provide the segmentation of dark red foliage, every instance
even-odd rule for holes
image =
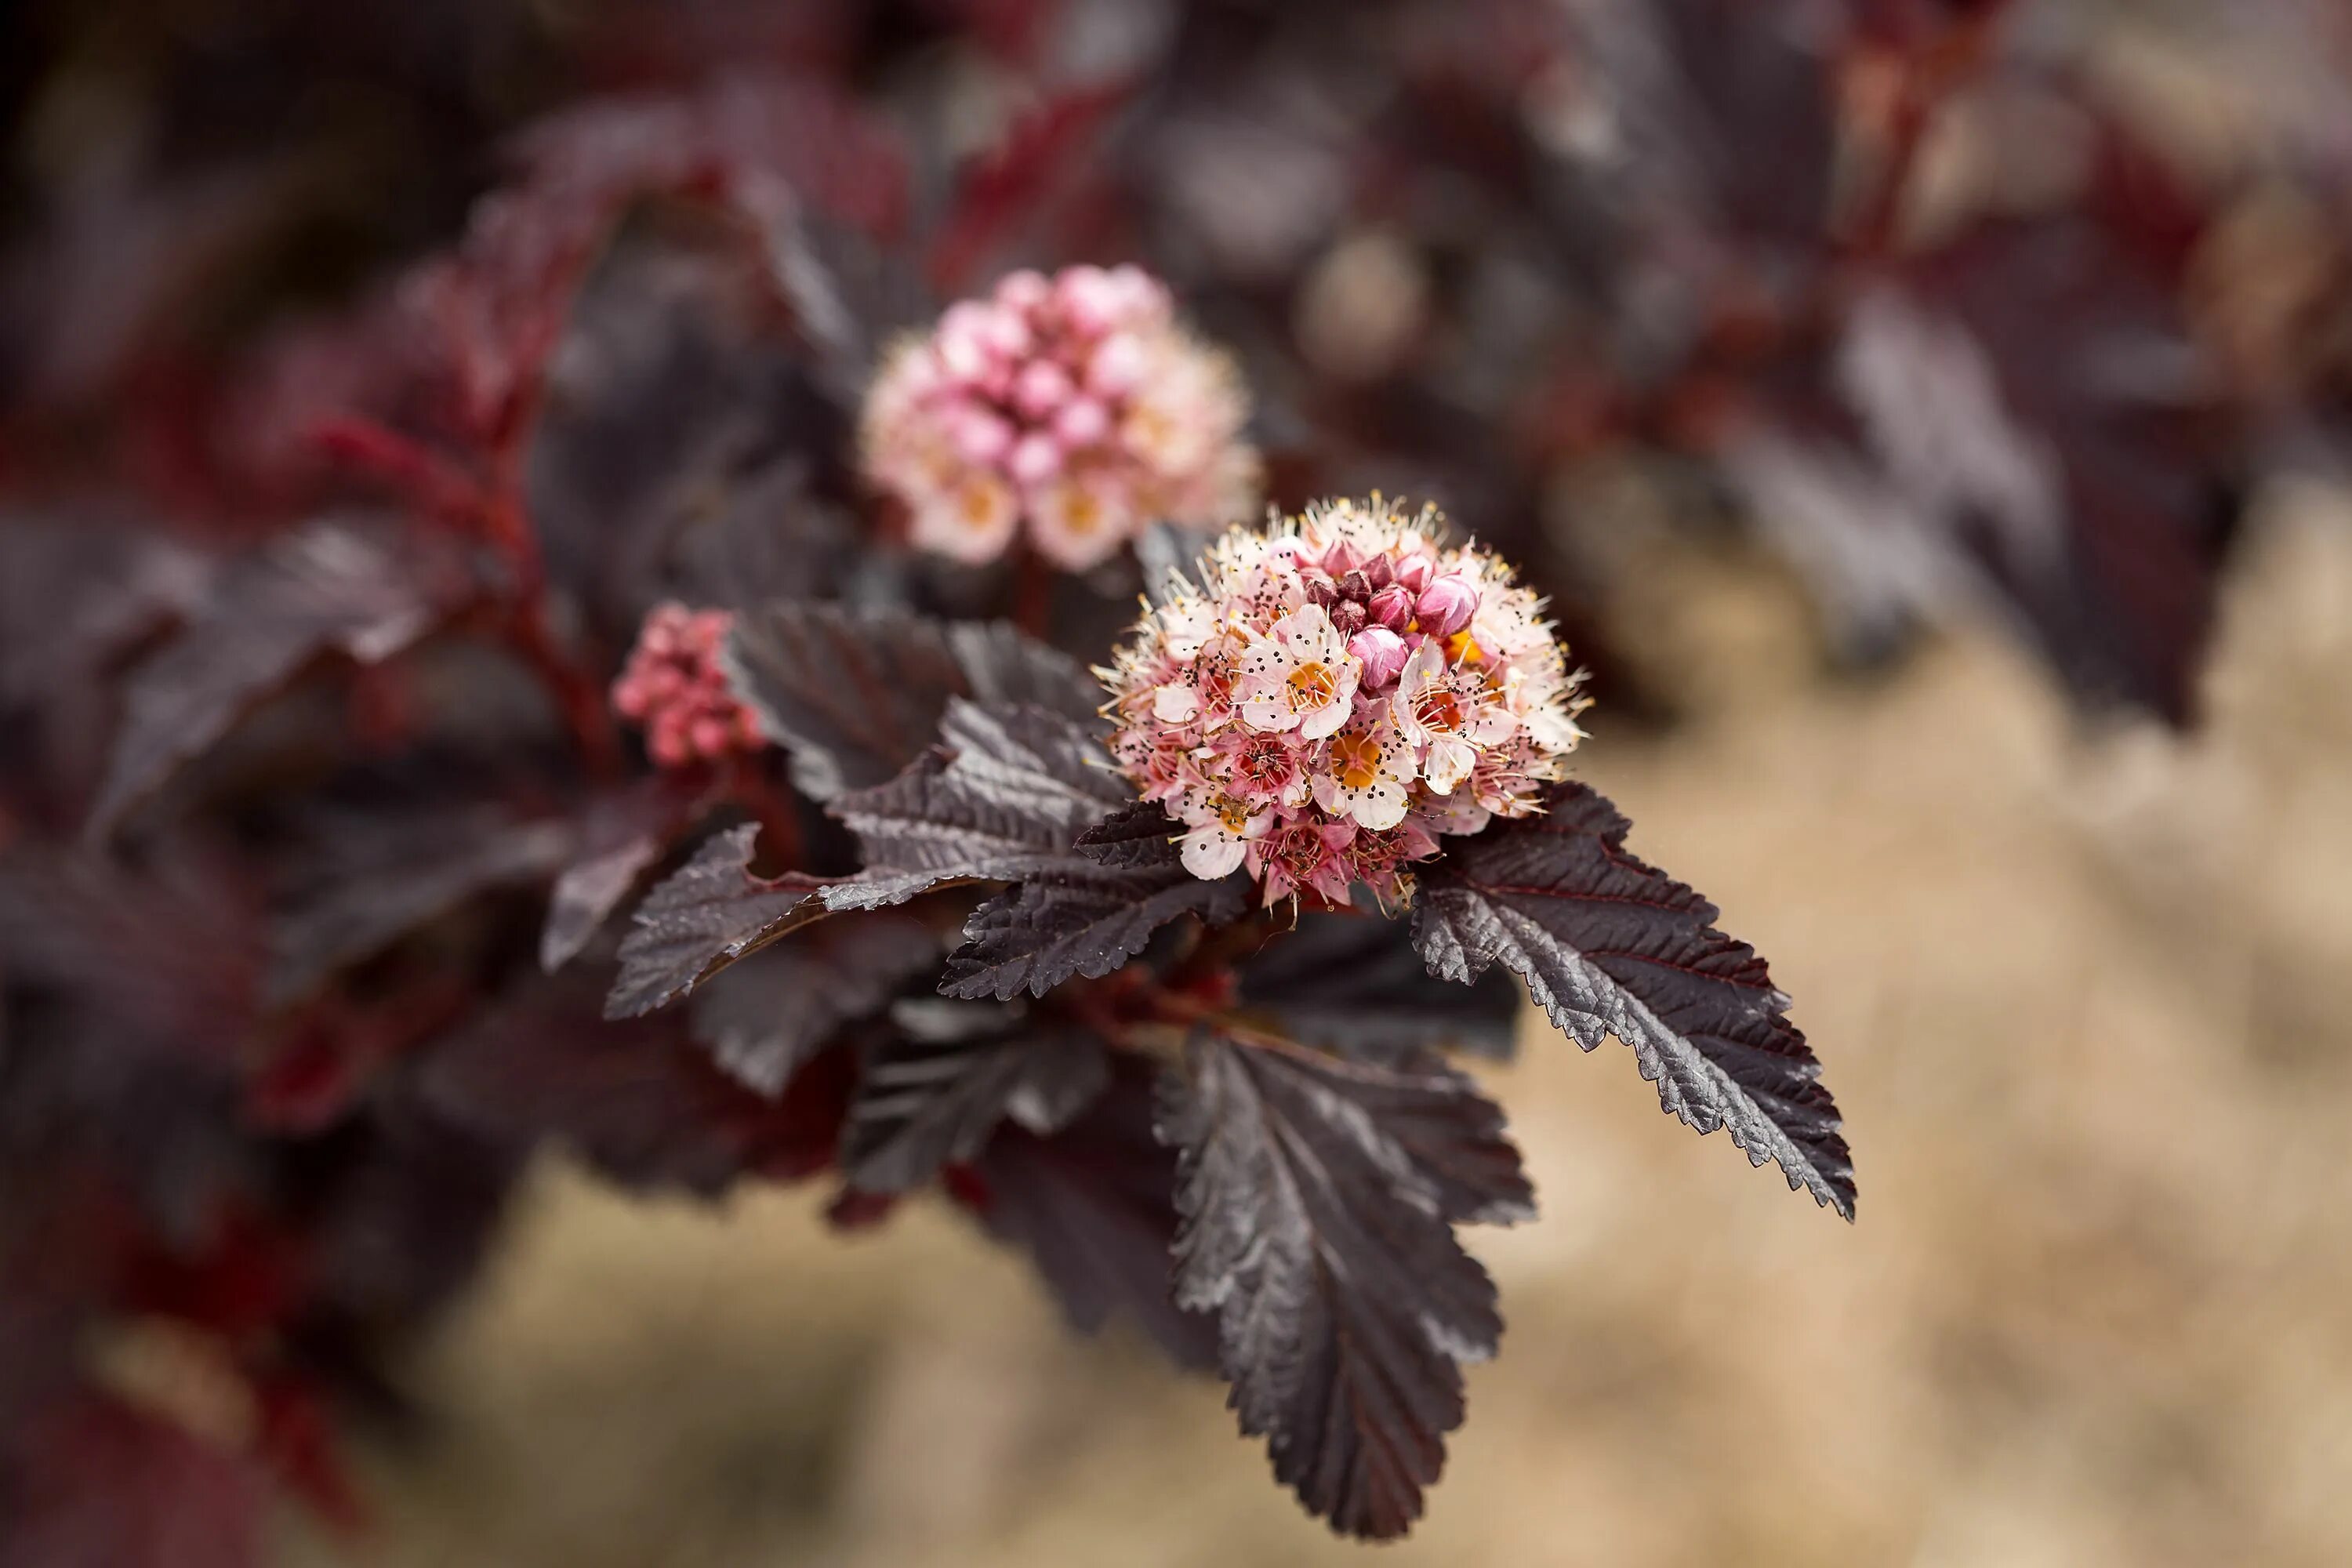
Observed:
[[[1886,658],[1918,626],[1990,609],[2088,710],[2122,704],[2189,724],[2222,573],[2266,468],[2347,429],[2352,234],[2323,232],[2267,316],[2230,300],[2232,220],[2256,179],[2305,182],[2338,216],[2346,171],[2310,147],[2188,178],[2063,50],[2024,51],[2002,0],[1192,0],[1149,26],[1072,0],[577,6],[425,3],[205,8],[43,6],[0,70],[12,107],[42,103],[59,62],[121,61],[102,129],[16,115],[0,269],[0,1564],[250,1563],[269,1488],[355,1521],[341,1435],[402,1408],[391,1357],[475,1276],[520,1172],[551,1146],[624,1187],[694,1193],[821,1176],[843,1227],[887,1223],[899,1193],[934,1184],[1034,1263],[1076,1327],[1130,1319],[1186,1365],[1217,1367],[1301,1499],[1343,1531],[1392,1535],[1416,1516],[1462,1408],[1458,1363],[1495,1346],[1494,1295],[1453,1226],[1519,1213],[1527,1194],[1496,1109],[1433,1052],[1509,1050],[1522,980],[1567,1034],[1625,1038],[1670,1109],[1850,1213],[1853,1175],[1834,1105],[1763,965],[1698,895],[1631,856],[1618,813],[1580,786],[1429,863],[1412,927],[1334,909],[1292,922],[1250,913],[1244,882],[1198,882],[1106,763],[1092,664],[1129,622],[1142,574],[1126,559],[1067,581],[918,557],[858,471],[858,396],[889,337],[1010,266],[1140,260],[1244,365],[1277,501],[1379,487],[1432,500],[1533,578],[1613,705],[1642,705],[1601,628],[1622,568],[1574,504],[1604,474],[1650,473],[1783,552],[1815,595],[1835,655]],[[732,622],[692,668],[711,744],[645,743],[610,697],[649,609],[670,600]],[[1933,193],[1920,172],[1953,127],[2034,144],[1984,189]],[[205,1393],[177,1404],[125,1370],[163,1345]],[[387,121],[299,123],[305,103],[387,105]]]

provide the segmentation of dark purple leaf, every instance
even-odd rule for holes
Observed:
[[[951,955],[940,991],[951,997],[1008,999],[1024,990],[1038,997],[1072,976],[1107,976],[1139,952],[1160,927],[1191,913],[1212,924],[1228,923],[1246,912],[1253,900],[1253,885],[1243,872],[1213,881],[1197,879],[1171,853],[1168,867],[1036,875],[985,900],[965,923],[966,943]]]
[[[1083,875],[1096,867],[1072,848],[1078,834],[1131,798],[1087,725],[1040,708],[986,708],[951,698],[940,731],[941,742],[888,784],[845,796],[832,804],[831,812],[857,834],[866,865],[857,879],[828,889],[827,900],[835,908],[875,907],[899,902],[936,885],[984,880],[1012,881],[1044,874]]]
[[[856,876],[827,882],[794,876],[767,881],[748,871],[752,829],[739,828],[715,838],[686,867],[653,889],[636,914],[637,926],[621,946],[622,970],[609,1006],[614,1017],[642,1013],[675,998],[741,957],[830,912],[890,908],[940,887],[1044,875],[1120,882],[1070,847],[1078,833],[1125,800],[1125,788],[1084,726],[1038,708],[985,709],[951,697],[938,745],[888,784],[840,796],[830,809],[858,835],[867,864]],[[1097,909],[1094,918],[1105,933],[1091,950],[1082,939],[1066,951],[1079,959],[1125,936],[1139,920],[1156,922],[1198,906],[1204,897],[1181,889],[1145,912]],[[1005,963],[1024,957],[1007,945]]]
[[[1632,1047],[1643,1076],[1657,1084],[1664,1107],[1703,1133],[1725,1127],[1755,1164],[1777,1159],[1790,1182],[1851,1219],[1854,1202],[1853,1167],[1834,1102],[1819,1079],[1820,1064],[1785,1013],[1789,1003],[1753,949],[1715,930],[1716,907],[1624,850],[1628,821],[1590,787],[1572,782],[1553,787],[1543,814],[1461,839],[1422,876],[1412,918],[1413,941],[1433,973],[1452,981],[1475,982],[1497,960],[1518,975],[1559,1027],[1589,1051],[1612,1033]]]
[[[1185,831],[1159,802],[1134,802],[1123,806],[1079,835],[1074,846],[1097,865],[1115,869],[1156,868],[1180,858],[1176,842]]]
[[[1237,969],[1241,1007],[1273,1018],[1280,1033],[1309,1045],[1378,1065],[1396,1065],[1423,1050],[1456,1047],[1502,1060],[1511,1057],[1523,1003],[1519,988],[1499,972],[1483,977],[1467,991],[1431,975],[1417,952],[1405,922],[1370,916],[1307,911],[1290,931],[1277,933]]]
[[[23,846],[0,855],[0,978],[53,987],[82,1008],[127,1027],[134,1037],[217,1068],[231,1062],[256,1015],[266,959],[257,890],[240,885],[228,863],[204,857],[172,857],[133,869],[95,854],[77,854],[44,846]]]
[[[695,808],[666,774],[601,798],[584,813],[576,850],[553,884],[540,948],[541,968],[551,973],[571,961],[588,944],[646,869],[663,856],[671,838]]]
[[[1151,1079],[1141,1060],[1113,1058],[1111,1084],[1093,1107],[1069,1126],[1047,1139],[1017,1125],[1004,1125],[970,1169],[971,1182],[956,1189],[992,1236],[1028,1252],[1076,1330],[1094,1333],[1117,1313],[1131,1316],[1181,1367],[1207,1371],[1217,1366],[1215,1318],[1181,1310],[1169,1298],[1169,1253],[1179,1225],[1172,1202],[1176,1158],[1153,1137]]]
[[[692,999],[691,1028],[723,1069],[761,1094],[778,1095],[798,1068],[828,1042],[842,1025],[877,1014],[908,982],[938,965],[941,949],[938,937],[919,921],[890,912],[846,914],[799,933],[711,976]]]
[[[794,784],[819,800],[886,784],[931,745],[950,700],[961,697],[993,703],[1034,704],[1086,722],[1103,700],[1100,689],[1074,661],[1002,626],[942,623],[897,612],[858,612],[833,605],[782,603],[740,616],[729,639],[726,664],[738,696],[758,714],[768,737],[791,753]]]
[[[7,1527],[0,1531],[0,1568],[257,1568],[261,1562],[270,1498],[266,1476],[248,1458],[197,1437],[177,1423],[109,1396],[89,1394],[68,1397],[24,1421],[0,1453],[0,1506],[7,1510]]]
[[[501,812],[464,814],[454,808],[392,818],[361,816],[329,823],[319,858],[300,873],[308,890],[274,925],[268,994],[279,1001],[306,993],[337,970],[372,956],[489,889],[542,882],[572,856],[578,838],[572,823],[561,819],[521,822]]]
[[[332,651],[362,664],[377,664],[404,650],[449,618],[473,595],[474,582],[449,548],[419,532],[341,518],[313,522],[225,573],[194,625],[140,668],[128,686],[126,710],[108,775],[90,819],[91,832],[104,832],[184,763],[215,742],[247,710],[295,676],[310,659]]]
[[[1250,1044],[1203,1029],[1186,1044],[1183,1074],[1167,1079],[1159,1134],[1180,1152],[1177,1203],[1184,1222],[1175,1245],[1177,1305],[1219,1314],[1222,1363],[1244,1433],[1267,1436],[1276,1477],[1342,1534],[1390,1539],[1408,1530],[1444,1463],[1444,1436],[1464,1418],[1461,1364],[1492,1356],[1502,1331],[1493,1282],[1454,1237],[1455,1223],[1510,1223],[1532,1215],[1533,1199],[1498,1110],[1463,1077],[1424,1058],[1399,1069],[1347,1062],[1266,1037]]]
[[[761,1095],[730,1078],[689,1037],[680,1013],[614,1022],[600,1018],[594,985],[585,976],[542,977],[428,1052],[420,1068],[420,1089],[427,1104],[466,1128],[516,1145],[554,1138],[604,1174],[631,1186],[677,1188],[713,1196],[744,1175],[796,1176],[822,1167],[831,1159],[847,1085],[846,1070],[827,1070],[829,1061],[846,1068],[847,1052],[832,1053],[808,1065],[779,1099]]]
[[[1007,1117],[1042,1137],[1064,1128],[1099,1097],[1109,1082],[1108,1058],[1099,1038],[1066,1025],[1027,1018],[1018,1008],[918,998],[892,1009],[892,1029],[870,1046],[861,1063],[860,1081],[844,1136],[843,1163],[852,1184],[867,1191],[901,1192],[924,1184],[946,1164],[968,1162],[979,1154]]]
[[[692,990],[703,978],[826,913],[817,896],[824,884],[795,875],[762,879],[750,871],[757,824],[745,824],[712,836],[686,865],[652,889],[634,914],[635,926],[620,945],[621,970],[605,1005],[606,1016],[615,1019],[644,1015]]]

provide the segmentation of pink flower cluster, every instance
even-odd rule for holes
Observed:
[[[953,305],[928,337],[903,342],[887,357],[866,400],[861,441],[869,477],[909,509],[916,544],[973,564],[999,557],[1024,529],[1037,552],[1063,569],[1080,572],[1103,561],[1154,520],[1203,530],[1240,521],[1255,504],[1258,458],[1241,437],[1247,402],[1232,363],[1178,326],[1167,288],[1137,268],[1076,266],[1049,278],[1031,270],[1004,277],[989,298]]]
[[[767,743],[753,713],[736,700],[718,658],[733,617],[724,610],[696,611],[673,601],[657,605],[647,615],[630,658],[613,688],[612,700],[617,712],[644,725],[649,754],[662,767],[682,767],[698,760],[717,762],[733,753],[757,752]]]
[[[1195,876],[1214,879],[1245,865],[1270,903],[1307,892],[1341,904],[1359,882],[1385,902],[1409,897],[1408,865],[1437,853],[1437,835],[1474,833],[1494,816],[1520,817],[1538,809],[1540,787],[1563,776],[1584,702],[1537,597],[1476,546],[1442,547],[1443,519],[1430,509],[1414,517],[1379,498],[1321,503],[1265,531],[1234,530],[1211,547],[1201,584],[1150,610],[1104,679],[1113,691],[1114,757],[1145,799],[1161,802],[1185,826],[1181,858]]]

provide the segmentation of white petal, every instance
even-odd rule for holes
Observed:
[[[1261,695],[1251,698],[1243,704],[1241,710],[1242,721],[1250,728],[1260,732],[1282,732],[1293,729],[1298,721],[1279,695]]]
[[[1489,705],[1475,711],[1465,730],[1469,738],[1482,744],[1494,745],[1507,740],[1517,731],[1518,721],[1508,710],[1499,706]]]
[[[1155,719],[1162,722],[1180,723],[1192,720],[1198,715],[1200,706],[1197,692],[1188,684],[1169,684],[1158,688],[1155,694],[1153,710]]]
[[[1407,793],[1402,785],[1388,782],[1379,782],[1359,793],[1350,813],[1362,827],[1377,831],[1394,827],[1404,818],[1407,802]]]
[[[1444,737],[1433,741],[1423,765],[1423,775],[1432,791],[1442,795],[1451,795],[1455,786],[1475,768],[1476,752],[1465,742],[1456,737]]]
[[[1241,865],[1244,851],[1244,841],[1218,823],[1206,825],[1185,836],[1181,857],[1184,867],[1198,879],[1216,880],[1229,874]]]
[[[1309,741],[1324,740],[1339,731],[1346,723],[1350,715],[1350,704],[1345,700],[1336,700],[1301,716],[1298,726],[1301,738]]]

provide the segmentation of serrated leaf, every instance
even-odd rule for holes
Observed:
[[[1144,949],[1155,931],[1190,913],[1213,924],[1228,922],[1245,913],[1253,901],[1250,879],[1240,871],[1215,881],[1200,880],[1179,863],[1165,868],[1034,876],[985,900],[965,922],[966,943],[951,955],[940,991],[950,997],[1009,999],[1024,991],[1039,997],[1073,975],[1097,979],[1110,973]]]
[[[1185,830],[1159,802],[1133,802],[1080,833],[1074,845],[1088,859],[1105,868],[1124,868],[1163,866],[1181,858],[1176,843]]]
[[[411,813],[390,820],[355,815],[327,822],[319,861],[303,873],[309,892],[275,921],[268,994],[278,1002],[304,994],[336,971],[372,956],[493,889],[536,883],[555,871],[572,853],[578,837],[572,823],[559,819],[520,821],[501,811],[470,812],[454,810]]]
[[[711,977],[694,996],[690,1028],[723,1069],[755,1091],[771,1096],[780,1093],[793,1073],[846,1023],[877,1014],[907,982],[938,964],[941,943],[925,925],[904,916],[883,912],[843,916],[777,943]]]
[[[89,818],[90,832],[105,833],[182,765],[217,742],[247,710],[296,675],[313,658],[335,651],[362,665],[383,662],[412,646],[458,610],[476,591],[470,576],[446,546],[415,533],[348,519],[325,519],[290,533],[224,574],[192,626],[140,667],[128,682],[125,711],[106,778]]]
[[[619,948],[621,969],[605,1005],[608,1019],[640,1016],[685,994],[716,971],[828,912],[818,896],[824,883],[795,875],[762,879],[749,870],[758,825],[745,824],[711,837],[687,864],[654,888],[634,913],[635,926]]]
[[[1177,1206],[1184,1220],[1174,1247],[1176,1304],[1219,1314],[1221,1358],[1243,1432],[1267,1436],[1276,1476],[1341,1533],[1391,1538],[1408,1530],[1444,1463],[1444,1436],[1465,1415],[1460,1364],[1490,1357],[1503,1330],[1492,1281],[1453,1235],[1456,1222],[1508,1223],[1532,1215],[1532,1196],[1498,1110],[1463,1077],[1423,1058],[1398,1069],[1343,1061],[1277,1039],[1248,1044],[1203,1028],[1186,1043],[1183,1076],[1167,1079],[1159,1134],[1180,1151]]]
[[[596,801],[583,816],[576,850],[553,884],[541,941],[540,960],[543,971],[552,973],[572,960],[596,934],[647,868],[661,858],[671,837],[698,808],[666,773]]]
[[[930,746],[950,699],[1036,705],[1084,721],[1102,700],[1099,688],[1075,662],[1003,626],[944,623],[896,611],[857,611],[836,605],[784,602],[738,616],[723,660],[737,695],[758,715],[766,736],[789,752],[794,784],[813,799],[830,800],[845,792],[883,785]]]
[[[1005,1125],[970,1169],[971,1180],[952,1189],[995,1238],[1027,1251],[1073,1327],[1084,1333],[1098,1332],[1114,1315],[1130,1316],[1181,1367],[1206,1371],[1217,1366],[1216,1323],[1213,1316],[1181,1310],[1169,1299],[1169,1250],[1179,1225],[1173,1205],[1176,1157],[1152,1135],[1152,1075],[1139,1058],[1113,1058],[1109,1089],[1071,1125],[1046,1138],[1016,1125]]]
[[[1715,930],[1716,907],[1623,849],[1628,820],[1589,786],[1571,781],[1553,787],[1544,815],[1501,824],[1459,841],[1422,876],[1412,919],[1413,941],[1433,974],[1473,982],[1498,960],[1520,977],[1558,1026],[1589,1051],[1612,1033],[1632,1047],[1643,1077],[1656,1083],[1664,1107],[1703,1133],[1725,1127],[1755,1164],[1777,1159],[1790,1182],[1851,1219],[1855,1195],[1851,1160],[1835,1106],[1803,1036],[1784,1016],[1789,1003],[1753,949]]]
[[[892,1009],[893,1030],[869,1047],[844,1137],[843,1162],[852,1185],[869,1191],[901,1192],[928,1182],[943,1165],[974,1159],[1007,1117],[1042,1136],[1065,1127],[1097,1098],[1110,1080],[1108,1057],[1099,1038],[1065,1024],[1033,1021],[1015,1010],[983,1005],[920,1000]]]
[[[536,978],[425,1053],[419,1068],[419,1087],[427,1103],[457,1123],[502,1143],[523,1147],[552,1138],[607,1177],[633,1187],[675,1189],[714,1196],[749,1174],[782,1179],[808,1174],[831,1163],[850,1085],[851,1053],[845,1048],[822,1053],[797,1074],[780,1098],[759,1095],[722,1071],[688,1034],[680,1014],[615,1021],[599,1019],[596,985],[583,973]]]
[[[858,836],[866,866],[857,881],[827,892],[833,908],[860,908],[901,901],[925,889],[952,881],[1012,880],[1036,874],[1087,869],[1092,865],[1072,850],[1076,836],[1130,797],[1087,726],[1039,708],[985,709],[957,698],[949,701],[938,747],[887,784],[835,800],[831,812]]]
[[[1290,931],[1278,932],[1236,969],[1241,1006],[1273,1018],[1280,1032],[1307,1044],[1380,1065],[1394,1065],[1424,1049],[1462,1049],[1501,1060],[1511,1057],[1523,1003],[1520,988],[1499,972],[1484,976],[1467,991],[1431,974],[1420,958],[1406,923],[1372,915],[1304,912]]]

